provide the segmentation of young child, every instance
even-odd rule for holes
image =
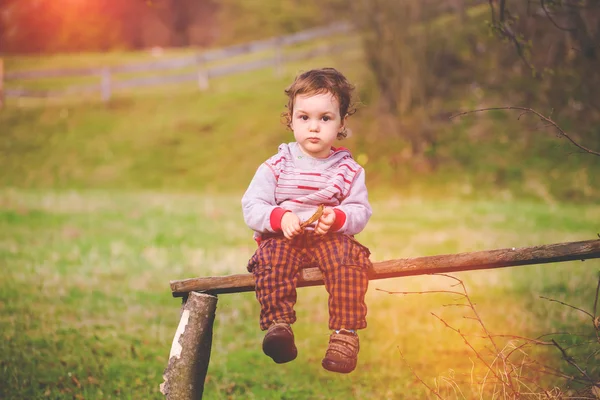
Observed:
[[[334,140],[347,137],[346,120],[354,111],[351,101],[353,87],[341,73],[332,68],[309,70],[298,76],[285,92],[288,97],[287,111],[283,115],[294,135],[295,142],[280,145],[277,153],[259,167],[242,199],[243,213],[246,224],[254,231],[259,247],[248,263],[248,269],[255,277],[257,298],[261,306],[260,328],[267,331],[263,341],[263,351],[278,364],[296,359],[297,351],[291,326],[296,320],[294,306],[297,298],[296,287],[299,269],[310,265],[317,266],[323,274],[325,287],[329,295],[329,329],[333,330],[322,365],[327,370],[348,374],[356,368],[359,342],[356,330],[365,328],[367,308],[364,299],[368,284],[368,272],[372,267],[369,250],[352,237],[364,229],[372,213],[365,184],[365,172],[346,148],[333,148]],[[323,212],[317,221],[307,226],[301,224],[315,214],[321,204]]]

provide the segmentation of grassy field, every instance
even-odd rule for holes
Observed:
[[[0,399],[46,398],[61,399],[144,399],[161,398],[158,389],[179,315],[179,300],[171,298],[168,282],[172,279],[242,272],[255,246],[239,212],[239,193],[212,195],[147,192],[5,190],[0,191],[0,331]],[[451,290],[452,280],[435,275],[372,282],[368,294],[369,326],[361,335],[360,368],[348,376],[330,374],[319,366],[328,341],[326,295],[323,287],[300,289],[295,329],[300,357],[288,365],[276,365],[260,351],[262,335],[257,325],[258,307],[252,293],[223,295],[219,299],[211,361],[205,389],[206,399],[327,399],[342,398],[406,399],[431,398],[425,386],[411,373],[411,367],[426,384],[437,388],[449,398],[478,398],[478,389],[493,390],[493,384],[475,385],[478,360],[458,336],[429,313],[434,312],[451,325],[473,334],[480,333],[463,308],[443,306],[457,301],[451,295],[390,295],[383,291]],[[594,239],[600,214],[600,205],[575,206],[525,202],[436,200],[400,196],[373,199],[374,217],[359,239],[372,249],[374,260]],[[591,324],[577,311],[539,298],[540,294],[591,311],[600,263],[595,260],[453,274],[463,280],[487,328],[493,333],[535,337],[556,332],[591,333]],[[550,365],[567,366],[555,351],[544,353],[531,348],[531,355]],[[560,383],[556,378],[546,381],[550,388]],[[498,337],[500,348],[510,339]],[[599,355],[587,361],[593,366]]]
[[[595,158],[573,153],[572,147],[536,126],[498,112],[449,122],[440,129],[438,169],[424,173],[411,164],[405,139],[382,131],[375,97],[367,89],[372,82],[358,50],[332,58],[326,57],[287,65],[282,77],[268,69],[211,81],[210,90],[199,93],[193,84],[119,93],[106,105],[93,98],[43,101],[8,101],[0,116],[0,399],[156,399],[178,319],[180,301],[171,297],[168,280],[245,272],[245,266],[256,247],[241,215],[240,199],[258,164],[274,152],[278,144],[293,140],[278,118],[286,102],[283,90],[298,71],[326,65],[341,68],[356,84],[364,105],[349,123],[355,134],[344,143],[365,166],[375,215],[359,239],[371,249],[374,262],[389,259],[594,239],[600,230],[600,165]],[[326,293],[322,287],[300,289],[295,330],[300,357],[292,363],[278,366],[262,354],[257,304],[252,293],[219,296],[211,361],[205,389],[205,399],[434,399],[425,384],[451,399],[502,398],[502,393],[483,365],[483,360],[497,366],[489,346],[467,308],[447,306],[458,301],[450,294],[399,295],[387,291],[457,290],[452,279],[440,275],[373,281],[368,294],[368,328],[362,332],[359,369],[348,376],[330,374],[319,366],[328,341]],[[599,355],[588,340],[593,332],[589,319],[579,311],[538,297],[543,295],[592,312],[600,262],[593,260],[453,274],[463,280],[484,324],[493,334],[535,337],[549,333],[598,378]],[[538,373],[540,366],[560,367],[565,374],[578,374],[553,347],[528,347],[512,352],[520,357],[519,382],[523,391],[538,392],[565,383],[559,378]],[[7,70],[122,63],[142,59],[148,55],[111,53],[39,58],[17,57],[6,61]],[[468,95],[449,100],[446,109],[456,111],[488,105],[495,97]],[[500,350],[509,351],[522,342],[501,335],[495,339]],[[430,313],[466,333],[480,360],[463,339]],[[564,389],[567,396],[578,396],[577,388]]]

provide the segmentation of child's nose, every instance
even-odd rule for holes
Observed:
[[[319,126],[318,121],[312,120],[311,121],[309,125],[309,130],[311,131],[315,131],[315,132],[319,130]]]

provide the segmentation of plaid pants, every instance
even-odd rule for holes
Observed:
[[[299,269],[316,265],[323,274],[325,287],[329,295],[329,329],[361,329],[366,327],[367,308],[364,300],[368,285],[368,274],[372,267],[369,257],[370,251],[351,236],[337,233],[329,233],[325,235],[316,235],[310,230],[290,240],[282,236],[269,237],[261,241],[259,248],[248,262],[248,270],[253,273],[256,285],[256,296],[261,306],[260,327],[265,331],[275,319],[292,324],[296,319],[294,308],[297,298],[296,288]]]

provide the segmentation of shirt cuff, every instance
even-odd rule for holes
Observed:
[[[270,220],[271,228],[272,228],[274,232],[279,232],[282,230],[281,226],[281,222],[282,218],[285,213],[290,212],[290,210],[286,210],[280,207],[275,207],[272,211],[270,215]]]
[[[334,212],[336,216],[335,223],[331,226],[330,230],[333,232],[339,231],[344,225],[346,221],[346,215],[342,210],[335,208],[334,207]]]

